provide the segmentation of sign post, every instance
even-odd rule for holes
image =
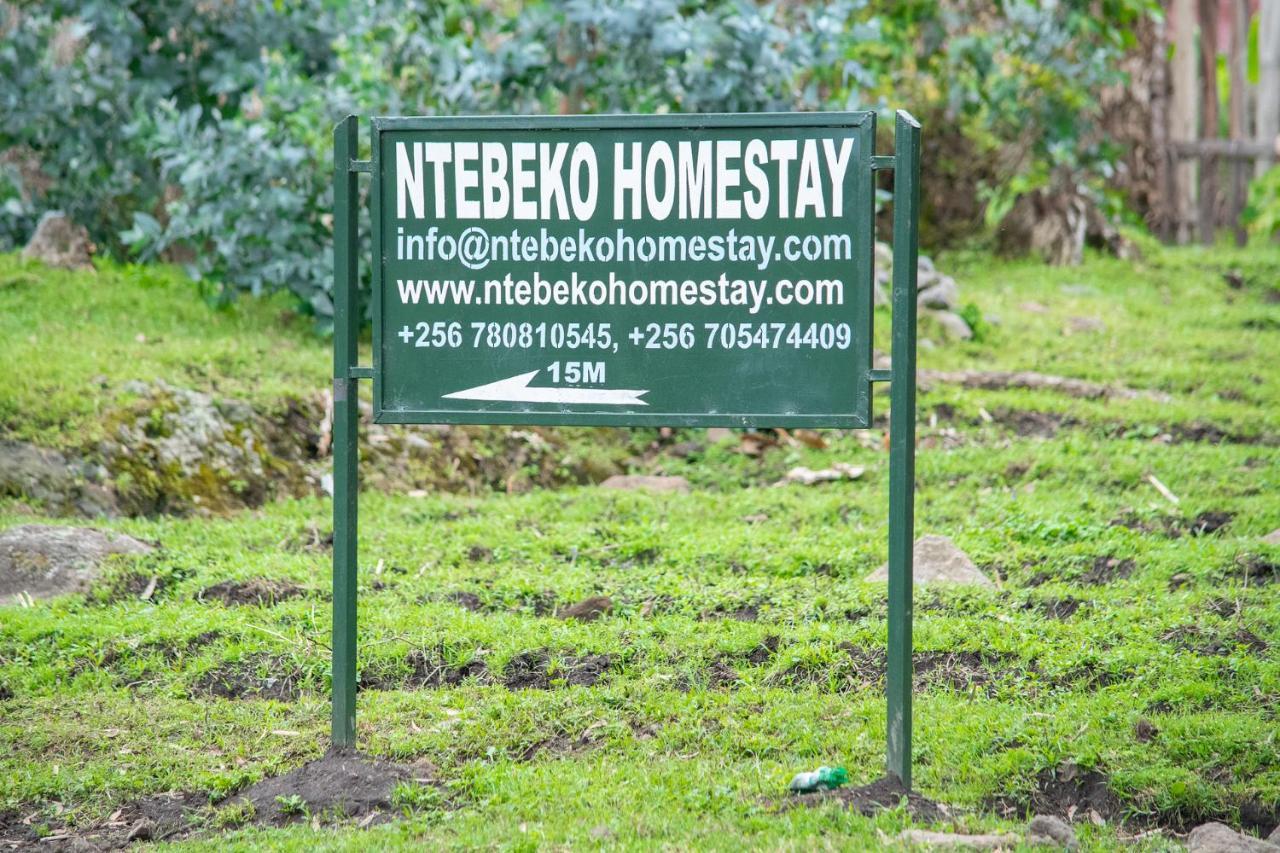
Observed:
[[[905,111],[897,114],[894,156],[875,155],[875,113],[526,117],[386,117],[372,119],[370,161],[357,160],[357,119],[350,116],[335,128],[335,251],[333,743],[355,746],[358,378],[371,378],[374,421],[404,423],[869,428],[873,382],[891,381],[888,687],[888,770],[910,786],[911,690],[911,553],[913,537],[917,214],[920,127]],[[894,245],[892,370],[872,369],[875,172],[894,171]],[[371,172],[373,365],[357,365],[357,175]]]

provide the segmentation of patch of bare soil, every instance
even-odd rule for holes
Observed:
[[[915,822],[927,824],[939,822],[949,816],[945,807],[915,792],[909,791],[895,778],[886,776],[866,785],[841,787],[834,790],[792,795],[772,802],[781,811],[799,807],[812,807],[835,803],[865,816],[872,816],[879,812],[896,808],[905,802],[906,811]]]
[[[1131,575],[1137,565],[1132,558],[1121,558],[1103,555],[1095,558],[1091,567],[1081,576],[1080,581],[1088,585],[1103,585],[1127,578]]]
[[[159,653],[169,662],[175,661],[195,653],[214,642],[222,637],[221,631],[211,630],[183,640],[164,641],[160,640],[145,643],[138,646],[137,651],[140,654]]]
[[[508,662],[502,673],[502,683],[509,689],[550,689],[561,686],[593,686],[605,675],[612,664],[612,657],[606,654],[592,654],[568,657],[562,660],[553,672],[551,668],[551,656],[545,648],[519,654]]]
[[[1181,535],[1182,519],[1177,516],[1169,515],[1145,516],[1131,510],[1126,510],[1111,520],[1108,525],[1115,527],[1122,527],[1137,532],[1147,534],[1160,534],[1173,538],[1177,538]]]
[[[705,621],[720,619],[729,619],[737,621],[750,622],[758,621],[759,611],[757,606],[749,603],[736,606],[723,604],[719,604],[715,607],[700,614],[700,618]]]
[[[341,819],[374,817],[370,822],[391,817],[391,796],[396,784],[415,778],[411,768],[361,756],[353,750],[334,748],[325,755],[281,776],[265,779],[223,801],[223,805],[247,802],[253,805],[254,822],[279,826],[316,816]]]
[[[1070,416],[1031,410],[997,409],[990,413],[994,421],[1022,437],[1053,438],[1062,429],[1078,425],[1078,420]]]
[[[460,666],[450,666],[446,661],[442,650],[413,650],[405,659],[409,672],[362,673],[358,688],[363,689],[388,690],[456,687],[471,677],[486,684],[490,680],[487,666],[482,660],[474,659]]]
[[[759,666],[765,664],[772,658],[779,648],[780,640],[776,635],[771,635],[764,638],[756,647],[746,654],[744,660],[751,665]]]
[[[49,825],[40,818],[40,810],[36,805],[0,814],[0,846],[48,850],[108,850],[123,849],[136,842],[174,840],[192,834],[209,812],[208,795],[196,793],[167,792],[138,800],[121,807],[106,820],[89,826]]]
[[[1269,649],[1267,642],[1248,629],[1242,626],[1228,633],[1220,634],[1197,625],[1189,624],[1174,628],[1161,636],[1161,640],[1167,643],[1171,643],[1180,649],[1204,656],[1227,656],[1240,649],[1259,656]]]
[[[708,685],[714,689],[729,687],[740,683],[741,679],[737,672],[726,662],[722,660],[717,660],[706,669],[706,678]]]
[[[599,739],[596,732],[590,729],[576,736],[561,734],[539,740],[529,745],[518,753],[517,760],[530,761],[542,754],[552,758],[569,757],[582,754],[594,748]]]
[[[1274,445],[1276,436],[1265,434],[1243,433],[1228,429],[1209,422],[1195,421],[1185,424],[1170,424],[1166,431],[1172,443],[1242,444],[1247,445],[1257,444],[1264,445]]]
[[[960,385],[967,388],[987,390],[1047,390],[1082,399],[1128,399],[1145,398],[1165,402],[1172,398],[1164,392],[1136,389],[1102,384],[1074,378],[1050,375],[1029,371],[1012,372],[1006,371],[978,371],[974,370],[952,371],[920,370],[919,381],[926,385],[933,382]]]
[[[485,612],[485,608],[482,600],[476,593],[467,591],[456,591],[448,594],[443,598],[448,601],[471,612]]]
[[[1246,554],[1237,558],[1235,562],[1235,574],[1249,586],[1269,584],[1280,580],[1280,563],[1271,562],[1257,555]]]
[[[1216,534],[1230,523],[1234,517],[1234,513],[1222,510],[1207,510],[1190,519],[1172,515],[1142,516],[1132,511],[1126,511],[1111,520],[1109,525],[1124,527],[1128,529],[1147,534],[1159,534],[1175,539],[1184,535],[1199,536]]]
[[[1082,602],[1078,599],[1069,596],[1061,598],[1047,598],[1036,601],[1029,601],[1024,605],[1024,609],[1036,611],[1050,618],[1062,620],[1072,617],[1079,609]]]
[[[1068,820],[1091,820],[1094,814],[1109,822],[1120,821],[1124,816],[1123,806],[1109,787],[1109,778],[1099,770],[1085,770],[1072,763],[1065,763],[1061,766],[1042,771],[1037,778],[1035,788],[1028,797],[998,797],[987,804],[1001,816],[1026,818],[1036,814],[1054,815]]]
[[[994,694],[999,680],[997,673],[1010,672],[1019,665],[1013,659],[1002,655],[967,652],[918,651],[913,654],[913,684],[917,691],[940,688],[962,692],[979,691],[989,696]],[[877,686],[884,681],[887,665],[887,657],[884,648],[868,648],[845,643],[840,646],[849,660],[832,666],[813,666],[800,662],[774,677],[779,683],[793,685],[811,684],[828,686],[837,691],[859,690]]]
[[[1200,513],[1187,523],[1187,532],[1192,536],[1210,535],[1216,533],[1228,525],[1234,519],[1234,513],[1227,511],[1208,510]]]
[[[306,590],[302,587],[287,581],[264,578],[253,578],[248,580],[238,581],[230,580],[221,582],[205,589],[198,594],[197,599],[203,601],[217,601],[227,606],[251,605],[262,606],[273,606],[278,603],[306,595]]]
[[[295,701],[301,693],[302,671],[295,665],[282,657],[264,654],[259,654],[233,661],[228,661],[201,676],[193,687],[193,694],[232,699],[271,699],[284,702]]]

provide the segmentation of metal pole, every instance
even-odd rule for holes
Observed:
[[[352,166],[358,151],[358,119],[348,115],[334,130],[334,333],[333,432],[333,597],[332,678],[332,745],[354,748],[356,705],[357,524],[358,496],[358,386],[351,374],[357,358],[358,306],[356,299],[357,275],[357,218],[353,207],[357,199],[357,174]]]
[[[912,577],[913,567],[917,285],[920,125],[910,114],[898,110],[895,129],[891,378],[890,441],[888,622],[887,691],[887,770],[909,788],[911,784],[912,700]]]

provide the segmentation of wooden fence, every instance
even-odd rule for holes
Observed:
[[[1182,244],[1197,239],[1211,244],[1221,228],[1231,228],[1239,244],[1246,239],[1242,218],[1249,181],[1280,160],[1280,0],[1169,0],[1167,9],[1171,44],[1168,154],[1172,168],[1166,169],[1168,197],[1173,200],[1174,220],[1171,237]],[[1224,56],[1227,74],[1226,134],[1224,138],[1219,73],[1219,58]],[[1249,81],[1250,33],[1256,29],[1257,83]]]

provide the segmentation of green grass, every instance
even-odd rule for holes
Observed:
[[[200,388],[257,402],[273,402],[286,394],[323,387],[332,372],[325,342],[311,333],[308,320],[294,316],[287,297],[240,301],[221,308],[212,308],[202,299],[197,285],[171,268],[100,263],[95,275],[54,269],[10,255],[0,255],[0,362],[10,367],[0,385],[0,433],[53,446],[90,446],[99,435],[104,407],[126,393],[124,385],[133,380]]]
[[[379,827],[235,829],[237,815],[220,813],[190,845],[337,849],[352,846],[868,847],[910,824],[900,810],[865,819],[836,808],[774,810],[794,772],[841,763],[859,784],[882,774],[885,707],[872,661],[885,636],[884,588],[861,579],[885,559],[888,459],[877,431],[834,435],[827,450],[780,446],[759,459],[710,445],[686,460],[659,453],[636,467],[689,477],[692,494],[655,496],[582,488],[475,497],[366,494],[362,501],[360,662],[363,681],[358,736],[364,751],[403,762],[429,760],[443,787],[398,791],[405,819]],[[1280,525],[1280,376],[1274,368],[1280,308],[1267,301],[1280,261],[1256,252],[1156,251],[1138,265],[1095,259],[1068,271],[965,254],[944,262],[991,323],[982,340],[922,351],[922,368],[1028,369],[1168,392],[1174,400],[1085,401],[1045,392],[977,391],[939,385],[922,396],[916,531],[948,534],[1000,583],[993,590],[918,589],[914,640],[919,653],[971,652],[953,670],[924,677],[916,699],[915,784],[927,796],[953,806],[962,830],[1018,829],[988,807],[995,797],[1025,798],[1041,773],[1068,762],[1103,773],[1132,821],[1190,825],[1208,816],[1238,821],[1241,806],[1279,807],[1280,586],[1244,583],[1243,559],[1280,560],[1259,538]],[[158,554],[114,565],[92,594],[0,610],[0,683],[14,697],[0,702],[0,810],[36,811],[49,827],[93,824],[135,798],[176,788],[215,798],[321,754],[328,731],[328,553],[313,542],[329,526],[327,501],[302,499],[219,519],[131,519],[108,526],[163,543]],[[97,277],[40,271],[0,259],[0,280],[32,275],[43,282],[0,285],[0,318],[6,329],[40,327],[36,343],[6,334],[4,356],[34,368],[0,390],[4,430],[49,444],[75,444],[95,427],[94,410],[129,378],[156,378],[261,400],[323,384],[325,345],[275,321],[281,306],[244,303],[228,314],[204,308],[180,277],[151,269],[103,269]],[[199,592],[223,580],[266,577],[294,583],[306,594],[269,607],[202,604]],[[812,488],[771,486],[790,465],[864,464],[862,480]],[[480,661],[458,685],[409,689],[414,651],[449,669]],[[1210,510],[1235,514],[1215,536],[1168,538],[1159,525]],[[290,701],[210,697],[209,684],[231,677],[260,686],[287,683]],[[557,620],[547,610],[599,593],[614,599],[613,614],[588,624]],[[1021,410],[1072,418],[1053,438],[1020,437],[1003,424]],[[503,683],[530,653],[548,660],[549,689],[510,689]],[[1118,848],[1134,830],[1082,821],[1076,827],[1088,848]],[[570,684],[582,657],[605,655],[609,662],[591,687]],[[1134,560],[1129,576],[1094,584],[1097,559]],[[150,603],[120,592],[129,576],[161,579]],[[1170,441],[1164,434],[1208,425],[1232,440]],[[31,522],[30,507],[0,503],[0,526]],[[1104,330],[1063,336],[1069,317],[1099,317]],[[80,351],[56,333],[74,327],[93,343]],[[1148,483],[1152,473],[1182,499],[1175,508]],[[1229,289],[1222,271],[1244,270],[1245,288]],[[1167,849],[1168,833],[1142,839],[1139,849]],[[1152,532],[1111,524],[1124,516],[1150,522]],[[1045,613],[1065,599],[1079,607],[1064,619]],[[1159,732],[1147,743],[1133,732],[1143,718]],[[458,591],[478,598],[477,612],[454,603]],[[210,365],[211,374],[184,373],[187,361]],[[107,389],[81,391],[102,371]],[[748,607],[756,621],[721,617]]]

